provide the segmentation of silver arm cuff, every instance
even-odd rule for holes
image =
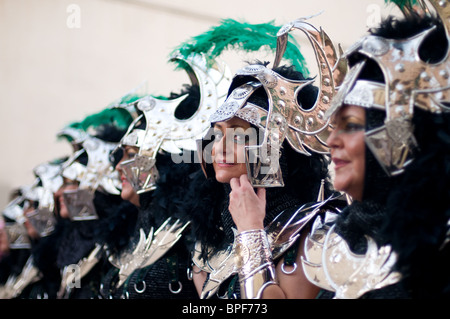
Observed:
[[[271,251],[266,231],[262,230],[253,230],[242,232],[236,235],[236,245],[235,249],[236,255],[236,264],[239,276],[242,299],[259,299],[264,289],[269,285],[276,284],[275,268],[273,264]]]

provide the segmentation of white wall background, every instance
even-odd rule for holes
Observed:
[[[113,101],[146,81],[149,93],[164,94],[180,90],[187,77],[167,63],[168,55],[174,47],[193,36],[204,32],[224,18],[231,18],[252,23],[261,23],[273,20],[280,26],[297,18],[323,12],[309,21],[317,27],[321,26],[334,41],[341,43],[344,50],[366,32],[367,28],[383,16],[398,12],[391,6],[386,6],[384,0],[260,0],[256,1],[240,0],[129,0],[0,0],[0,146],[1,154],[0,177],[0,209],[7,204],[10,192],[16,187],[33,182],[32,169],[38,164],[70,154],[69,145],[56,139],[56,133],[68,123],[81,120],[87,115],[100,111]],[[233,71],[242,66],[241,58],[229,58]]]

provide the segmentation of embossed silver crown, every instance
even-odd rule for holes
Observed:
[[[330,109],[327,113],[327,117],[335,113],[342,105],[347,104],[383,110],[386,114],[384,125],[371,131],[366,132],[366,143],[388,175],[396,175],[402,173],[405,167],[413,161],[417,147],[417,143],[413,133],[412,121],[415,107],[434,113],[449,112],[450,92],[450,65],[449,61],[450,45],[450,1],[435,0],[425,1],[419,0],[417,6],[405,9],[404,13],[415,11],[421,11],[422,16],[430,13],[428,4],[433,8],[437,16],[442,22],[446,32],[447,42],[442,45],[447,47],[447,52],[441,61],[431,63],[422,60],[419,54],[419,48],[427,37],[436,27],[435,26],[409,38],[400,40],[371,35],[365,36],[346,52],[347,57],[357,53],[363,58],[353,65]],[[375,61],[382,71],[385,79],[385,84],[358,79],[360,73],[368,59]]]
[[[160,150],[173,154],[172,159],[180,162],[184,159],[176,157],[184,150],[194,151],[197,149],[196,140],[202,137],[210,125],[208,118],[225,99],[231,79],[231,73],[227,65],[218,59],[213,60],[203,54],[192,54],[186,58],[176,54],[169,61],[182,60],[190,67],[184,69],[188,74],[193,86],[198,86],[200,91],[200,99],[198,107],[194,114],[189,119],[179,119],[175,116],[175,112],[180,103],[187,98],[187,94],[174,99],[165,100],[149,95],[131,103],[140,114],[132,123],[120,144],[138,147],[140,151],[133,159],[120,163],[126,177],[138,194],[154,190],[158,176],[156,165],[156,156]],[[145,129],[137,128],[137,124],[144,119],[146,124]]]
[[[288,33],[293,30],[300,30],[306,35],[315,53],[316,61],[318,65],[320,86],[314,105],[307,109],[300,105],[297,98],[302,88],[314,82],[314,79],[302,80],[293,80],[285,78],[264,65],[249,65],[238,71],[234,77],[251,76],[255,79],[238,87],[231,92],[224,103],[210,118],[211,123],[227,120],[235,116],[245,120],[258,127],[263,129],[264,137],[258,146],[246,146],[246,160],[248,175],[253,187],[276,187],[284,185],[278,163],[281,145],[286,138],[293,149],[302,154],[311,155],[310,151],[323,154],[330,152],[325,142],[330,132],[329,120],[325,118],[325,114],[347,70],[346,61],[339,56],[342,52],[339,46],[339,53],[328,36],[322,29],[318,30],[302,18],[285,25],[279,30],[277,43],[276,54],[273,68],[278,67],[286,50],[288,39]],[[259,87],[263,87],[268,97],[269,106],[267,110],[246,101]]]

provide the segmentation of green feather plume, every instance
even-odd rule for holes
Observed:
[[[219,56],[224,50],[231,49],[238,49],[247,52],[257,51],[262,48],[267,48],[273,52],[276,52],[277,38],[277,33],[282,26],[276,26],[273,21],[267,23],[255,24],[251,24],[230,19],[223,19],[220,25],[212,27],[204,33],[193,37],[189,40],[175,48],[171,55],[178,52],[185,58],[194,53],[203,53],[212,58]],[[298,71],[302,72],[305,76],[309,75],[305,60],[300,51],[299,45],[292,36],[289,35],[289,42],[283,57],[292,63]]]
[[[78,122],[73,122],[66,126],[67,127],[76,129],[81,130],[87,132],[94,130],[100,126],[105,125],[112,125],[122,130],[127,129],[133,120],[131,115],[126,109],[122,108],[116,108],[111,106],[115,105],[119,105],[132,103],[143,96],[136,94],[127,94],[119,99],[119,100],[112,103],[107,107],[97,113],[91,114],[87,116],[82,120]],[[67,136],[61,136],[67,139]]]
[[[385,0],[385,4],[387,5],[392,4],[396,5],[402,12],[405,16],[411,15],[410,14],[410,13],[415,11],[414,8],[418,1],[419,0]]]
[[[80,122],[76,122],[69,125],[69,127],[80,129],[84,131],[88,131],[90,129],[94,129],[99,126],[108,124],[113,125],[120,129],[124,129],[128,127],[132,122],[132,118],[130,114],[126,109],[118,108],[107,108],[97,113],[89,115],[84,119]]]
[[[405,6],[410,8],[411,7],[417,3],[417,0],[385,0],[386,5],[387,4],[391,4],[391,3],[396,5],[400,8],[402,9],[406,7]]]
[[[392,4],[396,5],[398,7],[405,17],[407,17],[414,13],[417,13],[417,11],[421,11],[424,9],[421,4],[418,7],[418,0],[385,0],[385,4],[387,5]]]

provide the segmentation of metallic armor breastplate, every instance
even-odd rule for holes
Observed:
[[[334,222],[337,214],[329,213],[324,216],[318,216],[314,222],[312,230],[306,239],[304,248],[305,254],[305,258],[302,257],[302,264],[304,272],[309,281],[322,288],[336,293],[334,299],[357,299],[367,292],[376,289],[382,288],[400,281],[401,277],[398,272],[393,272],[392,268],[396,260],[396,255],[388,245],[379,247],[371,237],[366,237],[368,247],[366,253],[361,255],[353,253],[344,239],[336,233]]]

